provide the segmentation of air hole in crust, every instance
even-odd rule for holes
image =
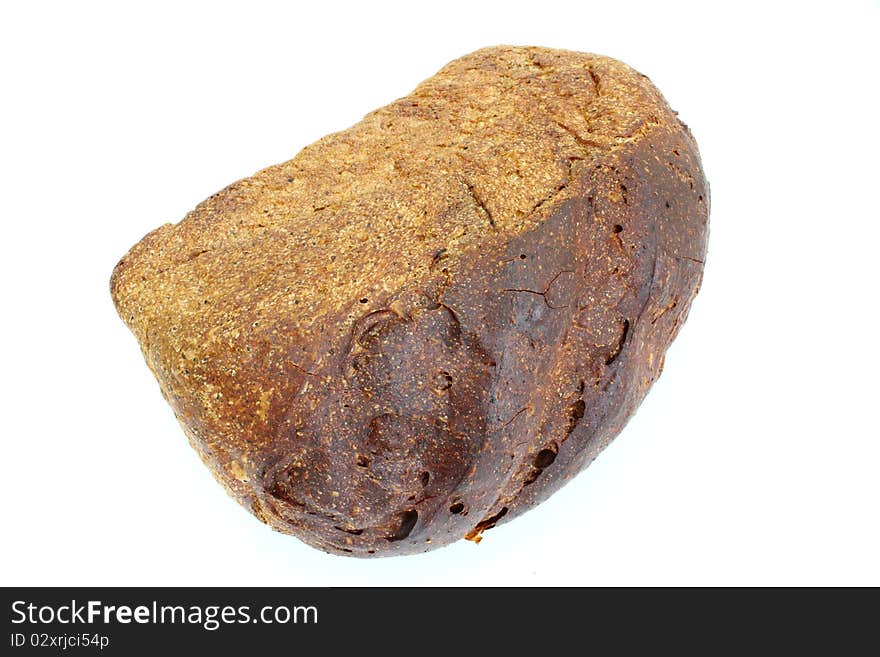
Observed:
[[[534,460],[534,466],[540,470],[544,469],[551,465],[556,459],[558,447],[554,446],[545,448],[539,451]]]
[[[452,514],[460,514],[464,509],[464,504],[461,502],[457,502],[452,504],[449,509]]]
[[[338,526],[334,526],[334,528],[340,531],[353,535],[358,536],[363,534],[364,529],[350,529]]]
[[[438,391],[444,391],[450,389],[453,383],[453,378],[449,372],[441,371],[434,375],[434,388]]]
[[[503,507],[500,511],[492,516],[480,522],[476,527],[476,531],[482,531],[490,529],[494,527],[500,519],[506,515],[508,511],[508,507]]]
[[[585,414],[585,403],[583,399],[578,399],[571,407],[569,413],[567,432],[568,434],[572,433]]]
[[[414,528],[418,520],[418,512],[414,509],[403,512],[400,517],[401,518],[400,525],[393,535],[387,538],[387,540],[392,542],[404,540],[408,537]]]

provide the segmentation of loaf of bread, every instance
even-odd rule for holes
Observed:
[[[586,467],[622,428],[662,370],[665,351],[681,325],[700,284],[706,248],[709,196],[694,138],[647,78],[618,61],[597,55],[529,47],[491,47],[453,61],[407,96],[369,114],[359,123],[306,147],[293,159],[240,180],[207,199],[177,224],[165,224],[143,238],[119,261],[110,280],[113,299],[193,446],[229,493],[263,522],[323,550],[360,557],[423,552],[466,537],[471,539],[537,505]]]

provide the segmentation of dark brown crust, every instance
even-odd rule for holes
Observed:
[[[401,285],[367,300],[349,291],[314,307],[321,330],[272,306],[268,313],[255,310],[265,297],[256,292],[267,265],[239,265],[235,251],[205,265],[199,279],[175,275],[203,253],[195,236],[165,227],[145,238],[118,265],[111,285],[118,310],[139,338],[146,357],[194,446],[232,495],[270,526],[326,551],[360,556],[417,553],[466,537],[479,540],[482,532],[535,506],[585,468],[621,429],[660,373],[665,352],[685,317],[700,284],[706,248],[708,193],[694,140],[647,81],[617,62],[591,56],[538,49],[489,49],[459,60],[472,68],[526,59],[546,76],[550,61],[564,81],[569,61],[605,72],[642,90],[628,109],[638,120],[623,137],[598,130],[578,156],[565,156],[565,178],[555,193],[535,204],[516,229],[504,223],[503,190],[464,185],[474,219],[492,224],[475,243],[431,246],[430,258]],[[242,291],[217,318],[200,324],[174,305],[196,307],[207,293],[198,282],[242,272]],[[234,215],[248,198],[239,193],[235,201],[206,201],[205,217]],[[262,240],[246,248],[273,252]],[[213,229],[207,218],[197,229],[196,235]],[[235,333],[251,335],[243,350]],[[439,216],[449,208],[427,206]],[[224,341],[213,339],[222,328]]]

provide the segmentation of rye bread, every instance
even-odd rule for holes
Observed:
[[[201,203],[179,223],[161,226],[138,242],[115,267],[111,282],[113,299],[192,444],[229,493],[263,522],[328,552],[365,556],[422,552],[466,537],[473,538],[540,503],[589,464],[626,423],[662,369],[664,353],[679,329],[702,279],[710,199],[695,140],[648,79],[620,62],[596,55],[548,49],[504,46],[483,49],[452,62],[408,95],[303,149],[295,158],[234,183]]]

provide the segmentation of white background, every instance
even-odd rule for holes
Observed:
[[[880,584],[880,434],[876,421],[880,375],[878,352],[878,81],[880,9],[869,2],[771,3],[579,2],[429,3],[167,3],[4,3],[0,16],[0,164],[2,228],[2,529],[0,584],[20,585],[733,584]],[[454,57],[496,43],[529,44],[596,52],[619,58],[648,75],[691,127],[700,145],[712,193],[711,236],[704,286],[652,392],[628,427],[592,467],[541,507],[488,533],[480,546],[466,541],[426,555],[365,561],[326,555],[268,529],[227,498],[191,449],[108,296],[108,279],[115,262],[150,229],[181,217],[204,198],[231,182],[294,155],[301,147],[406,93]]]

